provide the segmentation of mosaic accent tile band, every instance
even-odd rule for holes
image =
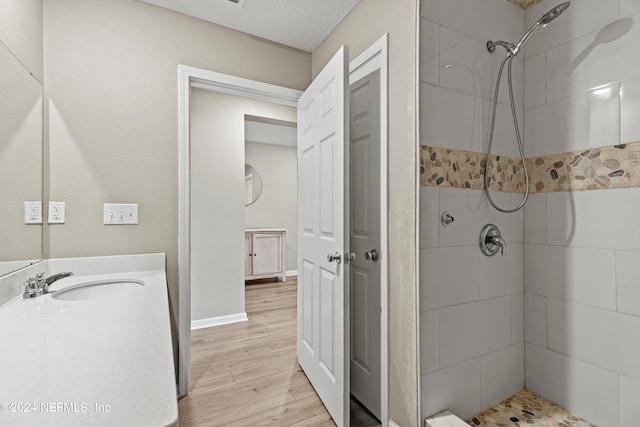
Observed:
[[[576,191],[640,187],[640,142],[630,143],[549,155],[525,159],[530,178],[529,191],[532,193],[543,192]],[[484,190],[484,169],[486,165],[486,154],[462,150],[423,146],[421,150],[421,183],[425,186],[475,189]],[[525,191],[525,183],[521,160],[513,157],[492,155],[489,161],[489,187],[492,191],[515,192],[521,193]]]
[[[574,414],[552,402],[524,388],[518,393],[494,406],[466,420],[467,424],[474,427],[481,426],[516,426],[539,427],[554,427],[558,426],[569,427],[597,427],[596,425]]]
[[[526,10],[532,7],[537,4],[541,3],[544,0],[507,0],[508,2],[513,4],[521,8],[521,9]]]

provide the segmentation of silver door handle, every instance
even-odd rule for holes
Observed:
[[[365,252],[365,258],[366,260],[377,261],[379,260],[379,254],[377,250],[376,249],[372,249],[372,250]]]
[[[334,253],[336,254],[328,254],[327,257],[328,262],[335,262],[338,264],[340,264],[342,259],[342,256],[340,252],[338,251]]]

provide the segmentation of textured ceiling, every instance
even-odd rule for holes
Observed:
[[[279,43],[309,52],[313,51],[344,18],[356,5],[361,0],[239,0],[238,5],[229,0],[142,0],[142,1],[172,10]]]
[[[508,0],[509,2],[518,6],[524,10],[526,10],[537,4],[541,3],[544,0]]]

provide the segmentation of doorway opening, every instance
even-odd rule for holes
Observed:
[[[189,388],[190,366],[191,286],[191,213],[190,198],[191,194],[190,169],[190,88],[199,88],[222,93],[239,95],[271,102],[281,105],[296,106],[301,93],[291,89],[184,66],[179,66],[179,140],[179,253],[180,309],[178,323],[178,387],[180,397],[188,394]],[[385,35],[370,48],[350,63],[350,74],[353,79],[359,80],[358,74],[368,75],[372,72],[368,67],[380,70],[379,84],[381,97],[380,106],[380,152],[381,160],[379,180],[380,184],[380,270],[380,343],[379,350],[381,362],[380,392],[381,398],[380,418],[383,426],[388,426],[388,411],[387,312],[387,217],[387,178],[386,174],[387,116],[386,104],[387,88],[387,39]],[[340,421],[338,425],[349,425],[348,417],[345,422]],[[348,405],[349,389],[345,397]],[[244,180],[240,183],[244,186]]]

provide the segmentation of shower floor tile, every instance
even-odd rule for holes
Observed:
[[[555,427],[559,426],[566,427],[598,427],[598,426],[574,414],[552,402],[524,388],[516,394],[496,405],[466,420],[470,426],[486,426]]]

